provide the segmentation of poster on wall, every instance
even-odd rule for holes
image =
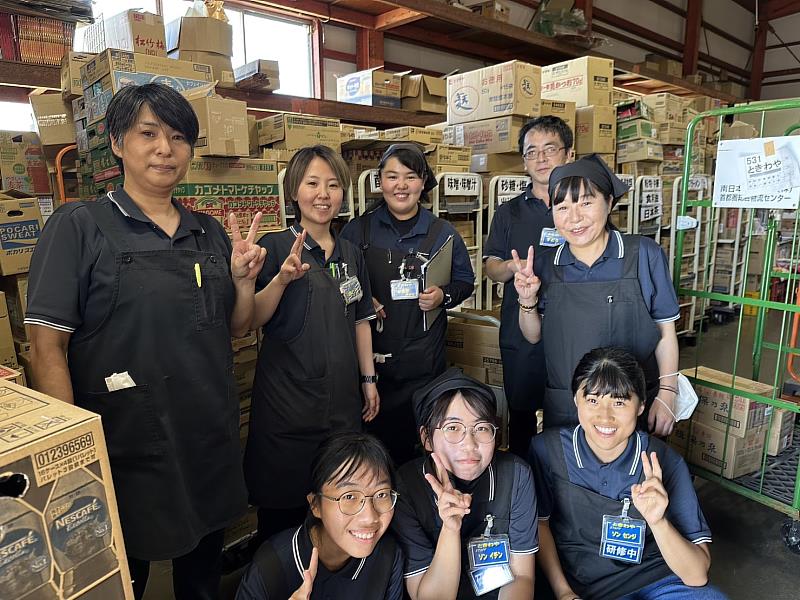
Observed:
[[[724,140],[719,142],[712,206],[722,208],[787,209],[797,209],[800,193],[800,137],[792,136],[738,140]]]

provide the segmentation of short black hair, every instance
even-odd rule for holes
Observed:
[[[615,398],[623,398],[630,399],[635,395],[640,403],[646,401],[646,386],[644,373],[639,363],[632,353],[622,347],[604,347],[591,350],[582,357],[574,372],[572,380],[572,392],[576,395],[579,389],[584,385],[584,394],[601,395],[608,395]]]
[[[474,412],[478,418],[487,422],[497,425],[496,406],[486,398],[468,389],[456,389],[449,391],[441,396],[435,401],[428,418],[426,422],[421,425],[425,428],[426,435],[431,439],[433,430],[441,426],[447,415],[447,412],[451,403],[457,394],[461,394],[466,404],[472,412]]]
[[[429,198],[428,189],[433,187],[428,179],[433,175],[422,150],[409,147],[398,146],[396,147],[390,147],[383,155],[378,166],[379,177],[382,173],[386,164],[390,158],[397,158],[400,163],[407,168],[412,170],[423,182],[424,186],[420,196],[421,201],[427,202]]]
[[[194,147],[199,135],[199,125],[197,117],[190,103],[179,92],[167,85],[156,83],[148,83],[143,85],[123,87],[112,99],[107,108],[106,116],[109,135],[120,147],[126,133],[133,128],[143,107],[147,106],[158,119],[184,136],[191,147]]]
[[[611,192],[603,190],[597,183],[586,177],[578,176],[570,176],[560,180],[556,186],[554,197],[551,198],[551,207],[557,206],[566,200],[567,196],[571,197],[572,202],[578,202],[581,194],[581,189],[588,193],[596,195],[602,195],[608,202],[612,201]]]
[[[564,146],[565,153],[568,153],[572,148],[574,140],[573,132],[564,120],[556,116],[550,115],[545,115],[529,121],[521,128],[518,141],[520,155],[524,153],[524,145],[525,137],[529,131],[534,130],[547,133],[553,133],[559,137]]]

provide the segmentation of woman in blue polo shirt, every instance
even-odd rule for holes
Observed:
[[[237,600],[303,600],[309,599],[344,600],[367,598],[378,600],[402,600],[402,552],[387,530],[392,519],[397,493],[394,489],[391,461],[385,448],[377,439],[367,434],[355,433],[341,433],[331,437],[321,445],[311,466],[312,486],[308,495],[309,513],[304,523],[275,535],[260,547],[244,576],[236,596]],[[281,493],[279,484],[275,493]]]
[[[411,403],[412,393],[445,371],[446,316],[442,310],[425,329],[423,323],[426,315],[438,308],[448,309],[457,306],[474,292],[474,275],[464,241],[449,222],[437,217],[420,205],[437,183],[421,149],[413,143],[400,143],[389,146],[378,165],[383,201],[376,209],[350,222],[342,231],[342,237],[361,247],[364,253],[377,319],[372,325],[373,350],[379,357],[376,365],[378,393],[381,399],[381,412],[366,428],[385,443],[396,463],[401,464],[414,457],[417,435]],[[424,288],[421,279],[421,265],[438,251],[452,235],[453,241],[450,284]]]
[[[549,181],[550,197],[555,227],[566,241],[558,247],[537,257],[534,264],[533,247],[529,248],[527,262],[512,252],[516,264],[515,287],[519,295],[519,322],[523,335],[531,344],[543,340],[547,370],[547,385],[544,401],[544,427],[574,425],[577,419],[570,388],[573,367],[588,350],[603,346],[618,346],[630,350],[643,366],[647,384],[646,407],[649,430],[659,435],[669,435],[674,425],[674,406],[677,389],[678,345],[674,321],[679,318],[679,308],[664,252],[652,239],[635,235],[624,235],[610,227],[608,217],[616,201],[628,190],[628,186],[618,179],[597,154],[554,168]]]
[[[633,354],[621,348],[598,348],[584,355],[575,370],[571,385],[579,421],[576,427],[549,428],[532,441],[530,459],[534,469],[539,510],[540,566],[558,599],[581,598],[585,600],[613,598],[648,600],[665,597],[713,600],[725,599],[719,591],[708,585],[711,534],[698,502],[687,467],[681,457],[661,440],[636,429],[637,419],[644,411],[645,378]]]

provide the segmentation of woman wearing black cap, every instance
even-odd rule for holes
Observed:
[[[442,310],[426,330],[423,325],[423,314],[438,308],[450,309],[462,302],[474,292],[474,276],[466,246],[452,225],[420,206],[437,182],[419,146],[404,142],[390,146],[378,164],[384,202],[374,210],[350,222],[342,232],[342,237],[361,246],[364,252],[377,319],[372,325],[373,350],[377,355],[378,392],[381,399],[381,412],[367,428],[385,443],[395,461],[400,465],[414,456],[416,432],[411,405],[411,394],[445,370],[446,316]],[[451,282],[444,286],[424,287],[420,278],[422,264],[440,249],[452,235],[453,239]]]
[[[405,577],[407,590],[412,600],[480,598],[529,599],[533,597],[534,555],[538,548],[536,496],[531,469],[523,460],[510,453],[495,452],[496,416],[496,398],[488,386],[452,368],[414,394],[414,411],[422,444],[431,457],[414,459],[398,470],[398,501],[392,526],[406,555]]]
[[[536,258],[535,269],[532,247],[525,262],[514,252],[520,271],[515,277],[515,286],[519,294],[520,326],[525,337],[532,343],[544,340],[548,379],[544,405],[545,427],[578,424],[570,383],[573,369],[583,355],[594,347],[617,346],[630,350],[644,367],[647,383],[647,420],[650,430],[659,435],[668,435],[673,428],[678,364],[678,345],[674,321],[679,318],[679,308],[664,252],[653,240],[635,235],[624,235],[609,226],[608,217],[615,203],[628,189],[598,156],[594,154],[553,170],[549,182],[554,224],[566,241],[559,247]]]

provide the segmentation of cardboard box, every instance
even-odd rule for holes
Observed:
[[[616,131],[617,125],[615,108],[611,106],[587,106],[576,109],[575,148],[577,154],[588,154],[593,152],[602,153],[613,153],[616,148]]]
[[[275,161],[255,159],[200,158],[192,160],[184,180],[177,186],[173,194],[175,198],[188,208],[211,215],[227,227],[227,216],[232,210],[240,220],[240,227],[247,228],[258,211],[262,212],[261,230],[281,228],[277,177],[278,173]]]
[[[604,161],[609,167],[613,172],[616,168],[616,155],[613,153],[597,153],[600,159]],[[576,158],[582,158],[589,155],[576,155]]]
[[[1,190],[0,195],[0,275],[11,275],[28,272],[32,254],[39,237],[43,223],[38,201],[34,198],[14,190]]]
[[[14,189],[29,195],[47,195],[51,193],[50,181],[47,167],[38,135],[30,132],[1,131],[0,136],[0,175],[2,179],[1,189]]]
[[[685,144],[686,135],[687,129],[683,126],[674,124],[674,122],[666,122],[658,125],[658,139],[662,144],[677,145]]]
[[[680,78],[683,76],[683,66],[681,62],[670,59],[654,54],[649,54],[645,56],[645,61],[646,68],[656,70],[669,75]]]
[[[612,102],[613,80],[613,60],[593,57],[583,57],[542,67],[542,99],[569,101],[575,102],[577,108],[588,106],[610,106]]]
[[[250,62],[238,68],[234,69],[234,79],[236,87],[248,90],[258,90],[263,92],[272,91],[277,91],[280,87],[279,72],[279,65],[278,61],[260,59]]]
[[[12,569],[0,583],[0,598],[55,598],[121,600],[132,600],[133,596],[103,430],[98,415],[7,381],[0,381],[0,404],[4,409],[0,418],[0,469],[9,475],[7,482],[21,481],[16,496],[0,496],[0,545],[6,558],[3,567]]]
[[[2,365],[0,368],[0,380],[10,381],[11,382],[24,387],[26,384],[26,379],[24,374],[22,371],[6,366]]]
[[[494,119],[448,126],[444,130],[444,142],[452,145],[471,146],[473,153],[496,153],[519,152],[518,140],[520,131],[526,121],[524,117],[513,117],[509,116]]]
[[[444,164],[442,165],[431,165],[434,175],[439,175],[445,173],[466,173],[470,172],[470,165],[454,165]],[[452,199],[451,202],[455,202]]]
[[[618,123],[625,121],[640,119],[652,120],[654,116],[653,109],[640,98],[632,98],[616,104],[617,118]]]
[[[525,173],[525,166],[519,153],[485,154],[473,154],[471,164],[470,171],[478,173],[493,173],[497,172],[506,173]]]
[[[426,149],[426,158],[430,166],[434,167],[441,166],[456,166],[469,168],[471,161],[472,151],[470,147],[441,144],[436,144],[430,149]]]
[[[647,161],[628,162],[624,163],[618,160],[617,171],[618,173],[632,176],[635,178],[641,176],[656,176],[661,175],[661,168],[663,163]]]
[[[272,144],[274,148],[285,149],[299,149],[303,147],[318,144],[325,145],[337,151],[341,151],[341,140],[340,121],[336,119],[300,114],[279,114],[257,121],[259,146]]]
[[[447,83],[445,79],[424,75],[409,75],[402,75],[401,87],[402,109],[407,110],[443,114],[447,114]]]
[[[188,100],[197,115],[200,127],[198,139],[194,149],[195,156],[248,157],[250,152],[247,121],[246,102],[225,98],[216,96],[204,97]]]
[[[534,117],[540,115],[541,74],[542,68],[517,60],[507,62],[461,74],[452,75],[447,78],[447,94],[448,98],[447,119],[450,124],[465,123],[511,115],[515,116]]]
[[[364,134],[377,131],[377,128],[372,126],[367,126],[345,123],[340,123],[341,139],[342,143],[359,138]]]
[[[555,116],[561,118],[569,126],[570,130],[574,132],[576,127],[576,102],[553,100],[546,100],[542,99],[540,116]]]
[[[0,278],[0,288],[3,292],[5,301],[0,307],[0,310],[7,311],[11,329],[14,339],[27,342],[29,340],[28,329],[24,323],[25,314],[27,306],[28,274],[19,274],[7,276]]]
[[[218,19],[207,17],[183,17],[166,24],[166,41],[168,54],[174,50],[208,52],[223,55],[229,57],[233,56],[233,33],[231,24]]]
[[[503,369],[499,346],[499,329],[491,325],[457,318],[448,318],[448,324],[446,342],[446,353],[448,362],[458,366],[469,367],[471,371],[476,374],[478,379],[487,383],[496,384],[499,380],[502,385]]]
[[[36,120],[40,141],[43,146],[69,145],[75,143],[76,135],[72,112],[70,103],[65,102],[59,94],[31,94],[29,98]]]
[[[168,82],[170,86],[180,91],[196,88],[214,81],[212,69],[210,65],[140,54],[122,50],[111,49],[100,53],[87,63],[81,67],[81,77],[86,99],[87,118],[89,123],[103,118],[111,98],[125,85],[137,85],[153,82]]]
[[[166,40],[163,17],[151,13],[134,10],[128,10],[115,15],[89,27],[85,40],[86,51],[98,53],[108,49],[116,49],[167,58]]]
[[[509,4],[500,0],[490,0],[469,6],[473,13],[479,14],[483,16],[504,22],[509,22],[511,8]]]
[[[659,130],[657,126],[652,122],[644,119],[637,119],[637,120],[618,122],[617,129],[617,142],[623,142],[641,139],[657,139]]]
[[[786,409],[776,408],[773,412],[772,422],[767,441],[767,453],[772,456],[776,456],[784,450],[792,445],[794,431],[797,413]]]
[[[206,64],[211,66],[213,79],[217,82],[217,87],[226,88],[231,88],[235,87],[235,77],[231,57],[218,53],[195,50],[177,50],[170,53],[169,57],[172,58],[197,63]]]
[[[701,423],[724,432],[728,430],[731,436],[741,438],[745,436],[749,430],[759,428],[768,422],[772,409],[772,405],[756,402],[745,397],[717,390],[702,384],[695,384],[695,390],[700,400],[692,417],[695,423]],[[695,375],[694,368],[681,371],[686,375],[721,385],[731,386],[731,374],[701,366]],[[735,382],[735,389],[771,398],[773,390],[772,386],[737,376]]]
[[[649,106],[653,113],[653,120],[660,123],[667,122],[673,122],[678,124],[682,124],[683,118],[683,103],[681,99],[673,94],[665,93],[659,93],[642,96],[643,101]]]
[[[378,68],[374,68],[342,76],[337,78],[337,101],[372,106],[379,106],[393,108],[401,108],[401,75],[387,72]]]
[[[387,129],[381,132],[381,139],[396,141],[404,141],[417,142],[424,145],[443,143],[443,131],[436,129],[422,127],[405,126],[395,128]]]
[[[11,326],[9,314],[6,303],[6,297],[4,293],[0,291],[0,364],[12,367],[17,367],[17,358]]]
[[[761,426],[752,429],[743,437],[728,436],[725,440],[725,433],[704,423],[693,420],[691,426],[691,433],[688,437],[688,445],[687,462],[701,467],[731,480],[760,470],[766,435],[765,427]],[[684,438],[688,422],[684,421],[678,424],[684,429]]]
[[[659,161],[663,160],[663,150],[660,142],[648,139],[641,139],[622,143],[617,146],[617,161],[620,163],[625,163],[641,161]]]
[[[81,53],[70,51],[66,51],[62,59],[61,66],[61,86],[62,98],[66,101],[72,100],[83,95],[83,90],[80,73],[80,67],[94,57],[94,53]]]

